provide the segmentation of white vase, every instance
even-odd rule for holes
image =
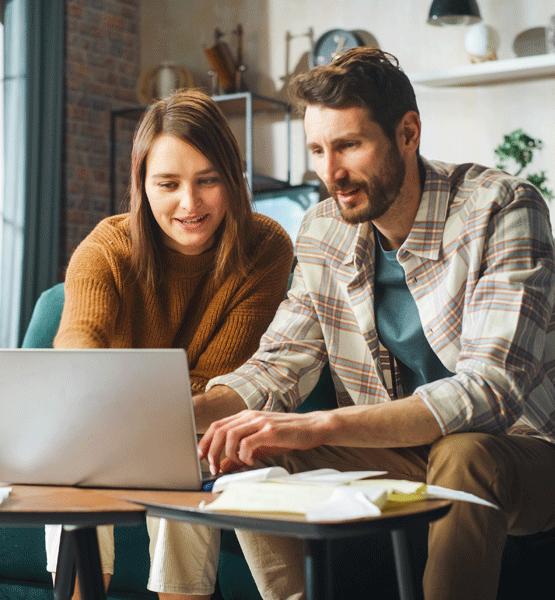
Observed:
[[[465,37],[465,47],[468,53],[477,57],[485,57],[490,54],[496,52],[499,46],[499,36],[497,30],[491,26],[482,23],[478,23],[470,27]]]

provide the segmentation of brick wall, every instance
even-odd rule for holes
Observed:
[[[66,55],[65,158],[65,196],[62,211],[61,244],[61,276],[75,247],[101,219],[109,214],[110,111],[137,105],[136,89],[140,68],[139,0],[66,0]],[[118,211],[124,204],[132,134],[135,124],[118,118],[118,190],[117,199]]]

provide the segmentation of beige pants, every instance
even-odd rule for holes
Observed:
[[[148,589],[158,592],[167,593],[209,595],[213,594],[216,581],[220,539],[220,530],[193,525],[187,523],[155,518],[147,518],[147,524],[150,540],[150,553],[151,565]],[[102,573],[114,573],[114,539],[112,526],[97,527]],[[56,572],[61,526],[46,526],[47,569],[51,572]]]
[[[394,449],[374,449],[321,447],[306,451],[299,451],[263,462],[282,465],[291,472],[329,467],[341,470],[388,470],[390,476],[422,481],[475,494],[500,506],[501,510],[459,501],[455,502],[447,516],[430,526],[428,559],[423,582],[425,600],[495,600],[499,577],[501,558],[507,534],[524,535],[552,529],[555,525],[555,445],[532,438],[508,435],[498,436],[476,433],[462,433],[445,436],[429,447]],[[238,536],[261,594],[265,600],[304,599],[303,541],[298,539],[238,531]],[[361,562],[361,569],[372,567]]]

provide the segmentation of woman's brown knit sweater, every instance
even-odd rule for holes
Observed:
[[[291,240],[281,226],[264,216],[255,213],[255,231],[250,245],[252,266],[247,278],[231,274],[218,289],[212,281],[215,255],[214,249],[198,256],[183,255],[169,249],[165,250],[161,282],[155,291],[135,281],[130,265],[129,215],[119,215],[103,220],[78,247],[71,258],[66,274],[64,311],[54,343],[55,348],[92,348],[96,347],[155,348],[174,347],[187,349],[193,392],[203,391],[209,379],[234,370],[245,362],[257,348],[261,336],[271,321],[279,303],[284,297],[293,256]]]

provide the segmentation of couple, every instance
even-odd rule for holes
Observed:
[[[421,125],[413,88],[394,58],[376,49],[358,48],[294,80],[291,93],[303,113],[308,146],[317,172],[333,197],[307,212],[296,243],[297,263],[293,285],[251,359],[231,373],[211,379],[204,393],[195,396],[195,408],[203,426],[214,417],[198,447],[214,472],[267,463],[280,464],[291,472],[326,467],[342,470],[383,469],[398,477],[420,480],[473,493],[500,506],[500,511],[457,501],[447,516],[430,527],[428,560],[423,583],[426,599],[495,598],[503,549],[508,532],[526,534],[555,528],[555,508],[551,500],[555,495],[555,417],[554,326],[555,277],[554,250],[547,208],[538,191],[527,182],[475,164],[455,165],[427,161],[419,155]],[[257,585],[265,599],[303,598],[304,573],[298,540],[238,532]],[[331,364],[339,407],[332,411],[302,414],[290,413],[312,389],[326,360]]]

